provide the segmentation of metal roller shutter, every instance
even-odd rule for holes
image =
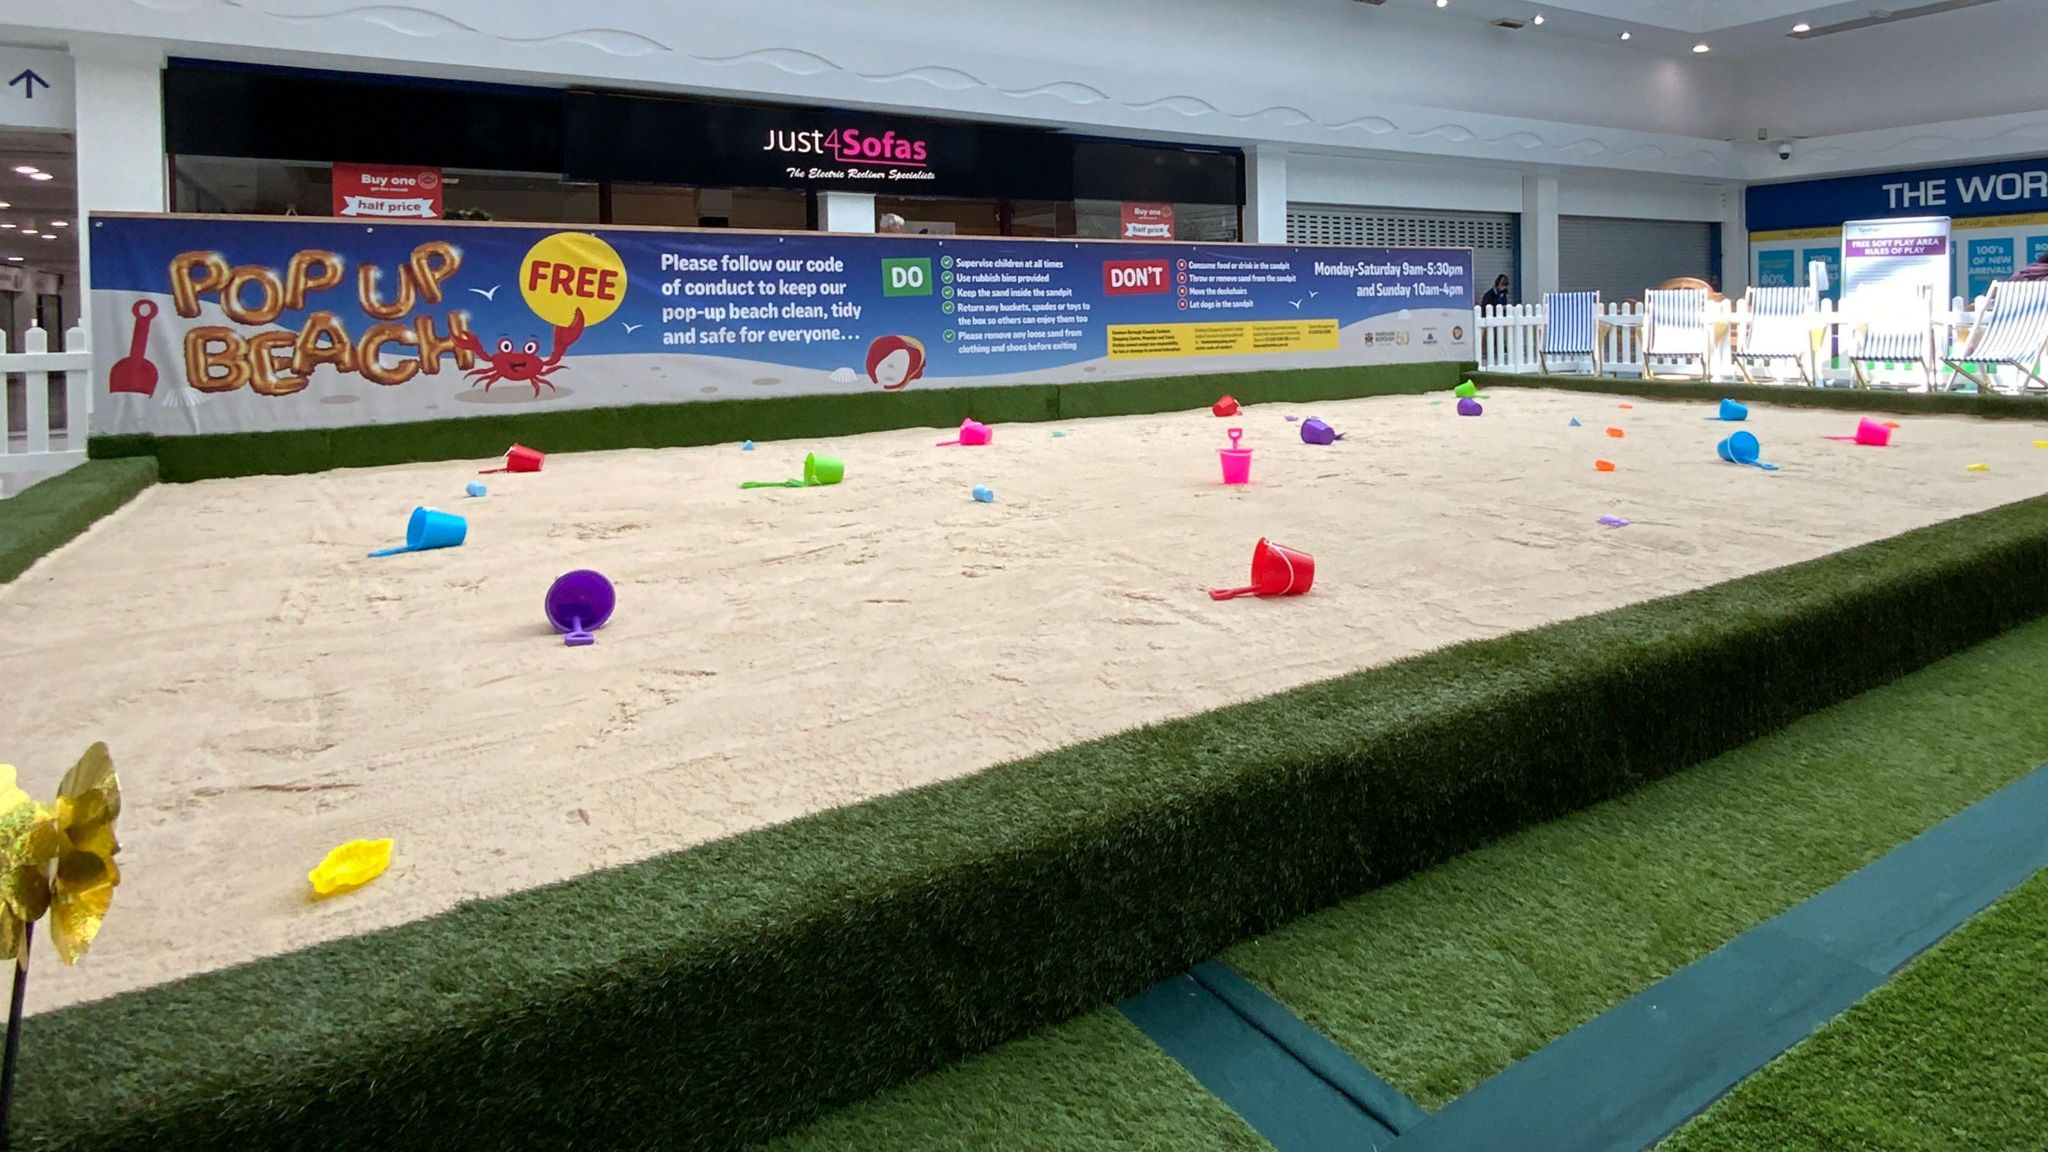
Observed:
[[[1470,248],[1474,255],[1474,299],[1485,292],[1500,273],[1518,280],[1517,260],[1518,220],[1515,214],[1435,212],[1407,209],[1289,204],[1287,219],[1288,242],[1296,244],[1389,247],[1413,246]]]
[[[1714,254],[1714,225],[1710,223],[1573,216],[1562,216],[1559,221],[1559,279],[1561,291],[1600,291],[1604,300],[1639,300],[1645,290],[1675,277],[1713,278],[1719,269]]]

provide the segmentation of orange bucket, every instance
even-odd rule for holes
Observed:
[[[1213,589],[1208,593],[1213,600],[1225,600],[1246,595],[1265,597],[1300,595],[1310,590],[1314,577],[1314,560],[1310,555],[1276,544],[1262,538],[1255,547],[1252,563],[1250,586],[1234,589]]]

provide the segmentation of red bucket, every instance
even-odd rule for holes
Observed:
[[[515,444],[507,451],[505,467],[486,470],[479,474],[539,472],[545,459],[543,453],[521,445]]]
[[[1212,599],[1225,600],[1245,595],[1264,597],[1300,595],[1310,590],[1314,576],[1314,560],[1308,554],[1275,544],[1262,538],[1255,547],[1252,565],[1250,586],[1236,589],[1212,589],[1209,594]]]
[[[1240,410],[1239,402],[1233,397],[1226,394],[1212,405],[1212,414],[1219,418],[1225,418],[1238,414]]]

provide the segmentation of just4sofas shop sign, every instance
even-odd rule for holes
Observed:
[[[91,243],[94,341],[118,353],[99,369],[95,432],[175,434],[315,428],[456,417],[540,407],[592,407],[949,387],[1126,379],[1198,372],[1470,359],[1471,257],[1465,249],[1351,249],[632,230],[578,232],[519,226],[95,215]]]

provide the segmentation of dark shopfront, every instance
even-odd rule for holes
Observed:
[[[1242,157],[1239,152],[1081,137],[1040,129],[825,109],[497,86],[173,60],[165,74],[165,115],[174,211],[275,215],[330,215],[336,202],[335,164],[427,168],[440,176],[440,210],[448,217],[530,222],[799,230],[819,228],[824,195],[843,192],[872,194],[877,215],[899,215],[910,232],[999,236],[1116,238],[1131,226],[1183,240],[1232,241],[1241,237]]]

